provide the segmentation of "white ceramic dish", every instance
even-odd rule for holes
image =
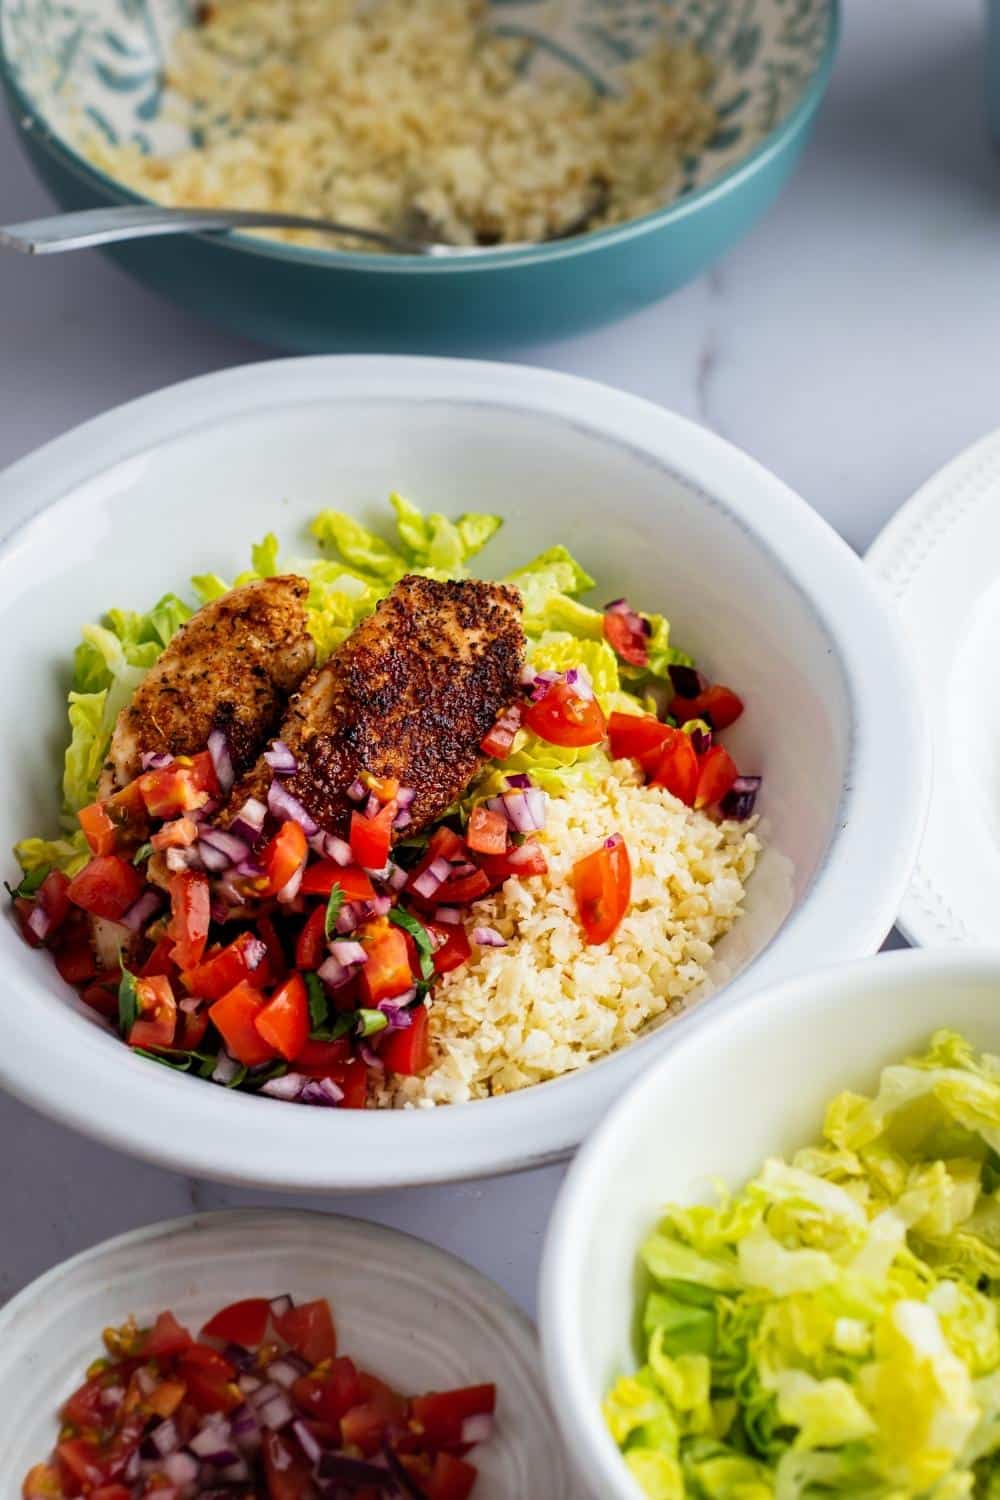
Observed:
[[[741,765],[764,774],[763,810],[776,851],[752,880],[746,915],[720,947],[716,982],[731,974],[730,996],[822,961],[874,952],[895,916],[922,818],[927,783],[922,729],[905,651],[860,562],[807,505],[750,459],[706,431],[640,400],[579,380],[520,367],[406,359],[317,359],[271,363],[200,379],[131,404],[63,438],[0,476],[0,514],[13,529],[0,550],[0,615],[6,643],[6,701],[19,707],[0,723],[0,752],[11,790],[0,811],[0,846],[55,822],[56,757],[63,738],[64,667],[81,623],[113,604],[143,606],[196,571],[233,572],[268,528],[294,540],[304,521],[326,503],[378,515],[392,486],[447,514],[473,506],[508,517],[482,563],[494,575],[562,539],[599,575],[599,600],[626,593],[643,606],[668,610],[675,632],[709,673],[736,685],[751,706],[731,738]],[[193,1174],[288,1189],[332,1190],[461,1178],[536,1164],[573,1149],[637,1074],[684,1032],[686,1018],[573,1076],[504,1098],[437,1110],[395,1113],[316,1111],[227,1092],[138,1058],[89,1021],[50,965],[0,924],[0,950],[8,991],[0,1082],[37,1107],[117,1147]]]
[[[1000,642],[1000,440],[999,431],[974,445],[935,475],[897,512],[869,549],[866,563],[883,583],[901,617],[920,667],[920,680],[930,715],[934,768],[929,817],[914,874],[901,907],[899,925],[912,943],[924,946],[991,944],[997,942],[996,899],[1000,886],[1000,680],[995,669]]]
[[[290,1294],[299,1301],[323,1295],[331,1300],[341,1351],[400,1389],[412,1393],[492,1381],[499,1387],[495,1437],[476,1452],[478,1500],[510,1500],[515,1495],[544,1494],[547,1500],[571,1500],[576,1493],[545,1396],[535,1333],[529,1321],[498,1287],[458,1259],[409,1235],[351,1219],[302,1212],[253,1210],[193,1216],[129,1232],[70,1259],[31,1284],[0,1311],[0,1392],[7,1441],[0,1451],[0,1493],[17,1496],[26,1471],[46,1457],[56,1439],[58,1407],[81,1381],[84,1368],[101,1352],[101,1331],[134,1313],[141,1323],[168,1307],[194,1332],[221,1306],[245,1296]]]
[[[977,1046],[1000,1050],[1000,951],[971,954],[902,952],[819,971],[746,998],[723,1015],[704,1012],[702,1020],[646,1074],[604,1121],[570,1169],[550,1225],[544,1252],[539,1298],[543,1352],[550,1396],[568,1447],[599,1500],[642,1500],[642,1490],[628,1472],[603,1423],[599,1403],[611,1380],[636,1364],[632,1341],[638,1247],[668,1201],[711,1201],[712,1179],[739,1186],[771,1155],[787,1153],[817,1137],[827,1100],[843,1089],[869,1090],[883,1066],[923,1047],[934,1030],[945,1026],[964,1032]]]

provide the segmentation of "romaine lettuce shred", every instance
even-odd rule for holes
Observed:
[[[648,1286],[641,1315],[641,1368],[616,1380],[603,1405],[607,1424],[639,1486],[653,1500],[811,1500],[838,1495],[863,1500],[952,1500],[1000,1497],[1000,1058],[977,1054],[963,1036],[941,1030],[925,1054],[884,1070],[874,1098],[843,1092],[828,1107],[822,1140],[785,1162],[772,1159],[737,1195],[721,1193],[716,1206],[671,1206],[641,1249]]]

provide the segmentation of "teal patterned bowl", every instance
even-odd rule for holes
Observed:
[[[661,14],[669,15],[674,32],[692,40],[715,61],[713,100],[722,123],[710,145],[686,163],[682,192],[658,210],[622,225],[534,247],[500,249],[457,262],[316,249],[236,234],[151,240],[106,252],[153,288],[231,330],[285,348],[306,351],[478,351],[563,335],[613,319],[663,296],[699,273],[742,235],[771,204],[796,162],[826,86],[837,42],[840,0],[492,0],[499,29],[537,40],[536,58],[569,66],[612,88],[616,72],[655,36]],[[92,131],[162,153],[188,143],[163,103],[162,64],[172,34],[187,18],[189,0],[0,0],[0,77],[28,154],[59,203],[70,208],[137,200],[134,194],[88,162],[78,143]]]

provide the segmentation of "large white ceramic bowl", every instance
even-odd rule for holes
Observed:
[[[1000,1051],[1000,951],[901,951],[815,972],[742,999],[722,1014],[709,1014],[656,1064],[616,1107],[576,1159],[558,1199],[545,1245],[539,1298],[543,1351],[550,1394],[566,1443],[597,1500],[642,1500],[643,1492],[627,1470],[601,1419],[600,1399],[615,1376],[637,1365],[632,1340],[638,1280],[637,1250],[668,1202],[712,1201],[712,1180],[738,1187],[771,1155],[787,1154],[817,1137],[828,1100],[844,1088],[864,1092],[874,1087],[881,1068],[922,1048],[941,1026],[958,1030],[979,1047]]]
[[[547,1405],[534,1330],[528,1320],[497,1286],[457,1259],[421,1241],[383,1227],[329,1215],[254,1210],[200,1215],[129,1232],[70,1259],[29,1285],[0,1312],[0,1399],[4,1413],[4,1443],[0,1447],[0,1493],[13,1500],[29,1467],[47,1457],[57,1437],[57,1409],[81,1381],[83,1370],[101,1351],[101,1332],[133,1315],[143,1324],[168,1307],[194,1332],[218,1308],[242,1297],[290,1294],[298,1300],[327,1296],[332,1306],[341,1351],[408,1394],[494,1381],[499,1391],[494,1439],[476,1451],[477,1500],[512,1500],[513,1496],[544,1494],[547,1500],[575,1500],[578,1496]]]
[[[472,507],[504,514],[508,523],[482,559],[494,575],[558,541],[567,542],[598,577],[599,601],[622,595],[670,615],[674,634],[712,675],[736,686],[749,706],[731,739],[743,768],[764,773],[762,807],[774,851],[751,881],[747,914],[720,947],[716,983],[730,977],[728,997],[828,960],[873,952],[891,924],[909,873],[924,813],[927,777],[923,730],[905,651],[861,563],[806,504],[758,465],[710,433],[644,402],[587,382],[521,367],[425,360],[329,358],[264,364],[197,380],[128,405],[57,441],[0,477],[0,516],[10,530],[0,549],[0,627],[5,646],[5,703],[0,742],[8,789],[0,811],[0,846],[54,824],[67,662],[79,625],[113,604],[142,607],[198,570],[231,574],[268,528],[292,542],[317,508],[331,504],[374,518],[393,486],[448,514]],[[395,1113],[321,1112],[228,1092],[138,1058],[89,1021],[49,964],[2,923],[0,945],[6,988],[0,1083],[57,1118],[122,1149],[194,1174],[280,1188],[332,1190],[461,1178],[541,1163],[573,1149],[633,1079],[685,1032],[684,1019],[571,1077],[507,1097],[437,1110]]]

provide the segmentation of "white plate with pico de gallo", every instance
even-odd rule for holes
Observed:
[[[568,1149],[703,996],[876,945],[891,921],[920,821],[926,773],[907,662],[861,568],[820,520],[759,468],[700,430],[634,400],[541,372],[407,360],[309,360],[209,377],[102,419],[13,469],[0,484],[8,515],[34,510],[0,554],[13,659],[7,764],[26,767],[3,826],[22,866],[10,876],[14,917],[0,935],[17,1004],[0,1078],[41,1107],[115,1144],[196,1173],[275,1186],[329,1188],[453,1178],[546,1160]],[[887,756],[871,725],[889,693],[913,754]],[[54,744],[62,778],[27,745]]]

